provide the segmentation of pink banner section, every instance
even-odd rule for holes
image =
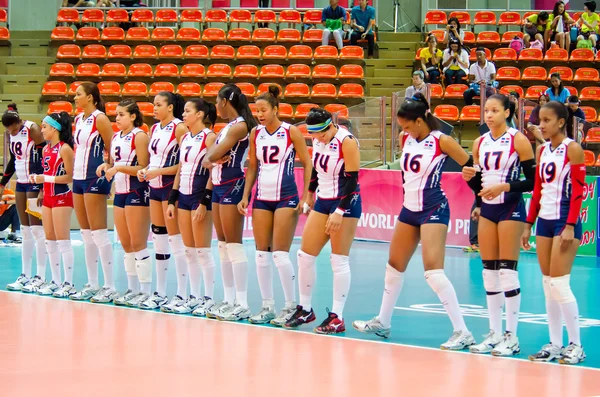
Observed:
[[[362,169],[359,177],[362,201],[362,215],[359,221],[356,238],[384,241],[390,241],[403,202],[402,175],[400,171]],[[461,173],[444,173],[442,180],[442,186],[449,200],[451,213],[451,219],[448,230],[446,245],[453,246],[465,246],[469,245],[470,210],[475,196],[462,178]],[[252,230],[251,213],[249,213],[244,226],[244,237],[252,237]],[[303,182],[302,177],[303,173],[302,169],[295,169],[296,181],[300,191],[302,191]],[[307,216],[301,216],[296,231],[296,236],[301,237]]]

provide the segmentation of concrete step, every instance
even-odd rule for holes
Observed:
[[[44,57],[48,55],[48,48],[44,47],[13,47],[11,50],[11,56],[16,57],[29,56]]]
[[[370,95],[377,96],[386,96],[391,97],[391,95],[395,92],[402,90],[403,90],[407,87],[400,88],[396,87],[390,88],[375,87],[369,89]]]
[[[33,104],[19,103],[17,104],[19,113],[21,116],[21,118],[25,117],[22,115],[27,114],[32,114],[36,115],[41,114],[40,107],[38,104]]]
[[[416,50],[417,42],[407,42],[401,41],[403,42],[377,42],[380,51],[395,51],[412,52],[413,56]]]
[[[367,67],[371,67],[383,69],[386,68],[394,68],[398,69],[405,68],[412,68],[414,60],[414,56],[412,59],[372,59],[366,61]]]
[[[370,76],[375,78],[380,77],[394,77],[402,79],[410,79],[412,75],[412,69],[386,69],[372,68],[373,76]],[[371,79],[367,80],[368,81]]]
[[[417,32],[413,33],[408,33],[404,32],[400,33],[386,32],[378,32],[377,36],[378,40],[388,42],[386,41],[407,42],[417,42],[421,40],[422,34]]]
[[[39,104],[40,92],[36,94],[0,94],[0,108],[4,108],[8,103],[16,103],[19,105],[23,103],[30,104]]]
[[[0,48],[0,57],[9,57],[10,55],[10,47],[8,46],[3,46],[1,47]]]
[[[41,84],[21,85],[8,84],[2,86],[2,94],[6,95],[15,94],[32,94],[41,95],[42,86]]]
[[[49,41],[51,33],[50,31],[20,31],[14,30],[16,31],[11,31],[11,40],[31,39],[44,40]]]
[[[38,85],[41,87],[47,79],[47,75],[43,75],[0,75],[0,82],[2,86],[12,84],[24,85],[33,84]]]

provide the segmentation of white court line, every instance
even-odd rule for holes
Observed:
[[[288,330],[278,327],[266,326],[262,327],[258,325],[245,322],[228,322],[211,319],[204,317],[196,317],[189,315],[180,315],[161,312],[162,311],[148,310],[148,311],[130,307],[118,306],[111,304],[97,304],[87,301],[75,301],[67,299],[54,298],[33,294],[29,294],[0,290],[0,292],[9,294],[18,295],[22,297],[33,297],[45,299],[49,299],[57,301],[92,305],[98,307],[132,310],[143,313],[152,313],[170,316],[170,318],[178,318],[211,321],[215,321],[220,324],[238,326],[248,326],[289,333],[289,334],[300,333],[314,337],[318,337],[335,338],[339,340],[345,340],[368,343],[378,344],[388,346],[395,346],[407,348],[429,350],[444,354],[461,354],[472,357],[483,357],[496,360],[500,359],[525,362],[531,365],[546,365],[559,366],[562,368],[569,368],[581,370],[590,370],[600,372],[600,368],[570,365],[564,365],[548,362],[533,362],[523,358],[517,357],[497,357],[485,354],[479,355],[472,354],[465,351],[460,351],[442,350],[438,348],[411,345],[388,341],[389,342],[382,341],[363,339],[353,337],[318,334],[313,332],[301,330]],[[349,324],[350,328],[353,325]]]

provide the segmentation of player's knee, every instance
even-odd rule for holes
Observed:
[[[279,268],[280,267],[284,267],[291,263],[289,252],[283,251],[275,251],[273,254],[273,261],[275,262],[275,266]]]
[[[185,255],[185,248],[181,234],[177,234],[168,237],[169,245],[171,249],[172,254],[176,257]]]
[[[424,275],[426,280],[428,284],[435,293],[439,293],[452,284],[445,274],[444,269],[437,269],[435,270],[431,270],[425,271]]]
[[[156,259],[161,260],[170,259],[169,250],[169,237],[165,226],[158,226],[152,225],[153,236],[152,237],[156,254]]]
[[[565,304],[575,302],[576,298],[572,292],[570,285],[570,275],[566,275],[561,277],[552,277],[550,284],[551,292],[554,299],[560,304]]]
[[[46,246],[46,250],[48,254],[52,254],[58,251],[58,245],[56,240],[46,240],[45,244]]]
[[[488,295],[493,295],[502,292],[502,287],[500,283],[499,274],[498,270],[490,270],[484,268],[482,273],[483,277],[484,288]]]
[[[331,254],[330,258],[332,267],[333,274],[347,274],[351,272],[349,260],[349,256],[335,254]]]
[[[21,230],[22,240],[24,241],[33,240],[34,238],[32,231],[30,226],[25,226],[21,225]]]
[[[227,243],[226,246],[228,256],[232,264],[240,264],[248,262],[247,256],[242,244],[238,243]]]
[[[36,241],[41,241],[45,239],[45,235],[44,231],[43,226],[39,225],[33,225],[35,226],[31,226],[31,230],[33,237]]]
[[[297,257],[298,267],[301,268],[310,268],[315,266],[316,261],[316,257],[308,254],[300,249],[297,253]]]
[[[126,273],[129,276],[135,276],[137,275],[136,268],[136,264],[135,255],[133,252],[129,252],[124,254],[124,265]]]
[[[511,260],[499,260],[499,277],[501,286],[507,298],[515,296],[520,293],[520,284],[518,276],[517,267],[517,261]]]
[[[196,248],[194,247],[185,246],[185,255],[189,266],[199,265],[198,256],[198,254]]]
[[[546,276],[544,275],[542,279],[544,295],[546,300],[554,300],[554,299],[552,295],[551,282],[551,278],[550,276]]]
[[[91,232],[92,238],[97,247],[103,247],[111,244],[107,229],[101,229],[97,230],[94,230]]]
[[[135,261],[135,269],[140,283],[152,283],[152,265],[150,257],[143,258],[145,259]]]

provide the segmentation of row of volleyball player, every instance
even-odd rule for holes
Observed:
[[[227,321],[245,320],[293,329],[316,320],[311,300],[316,280],[316,258],[330,240],[333,277],[333,306],[326,319],[314,331],[329,334],[345,332],[343,312],[351,281],[349,254],[362,208],[358,176],[360,161],[358,142],[347,129],[333,123],[329,112],[313,108],[305,121],[313,140],[312,162],[300,130],[277,119],[278,90],[274,87],[256,99],[257,119],[253,117],[245,97],[234,84],[222,87],[215,106],[200,99],[185,102],[174,93],[159,93],[154,100],[154,117],[158,120],[148,135],[139,129],[143,118],[134,100],[125,100],[117,107],[117,124],[121,131],[113,135],[109,120],[102,112],[102,100],[94,83],[84,83],[76,90],[75,105],[84,111],[77,117],[73,134],[67,114],[50,115],[43,120],[40,139],[28,126],[33,154],[40,140],[49,141],[42,151],[43,174],[31,169],[31,161],[14,151],[17,174],[22,160],[28,164],[20,191],[38,185],[36,195],[42,200],[46,247],[52,269],[52,280],[44,281],[45,270],[30,278],[31,261],[24,249],[23,274],[8,288],[60,297],[204,316]],[[526,245],[539,212],[536,240],[548,310],[551,341],[530,359],[575,364],[586,359],[579,336],[577,303],[569,285],[569,275],[581,235],[579,215],[584,170],[582,148],[564,134],[568,113],[563,104],[552,102],[541,109],[541,129],[547,142],[538,147],[539,171],[536,175],[535,156],[526,136],[506,125],[510,107],[505,95],[492,95],[485,104],[485,122],[491,131],[475,141],[472,158],[455,140],[441,133],[423,95],[418,94],[402,104],[397,116],[403,131],[401,136],[404,200],[393,237],[385,273],[385,288],[379,315],[368,321],[353,321],[357,331],[389,337],[393,310],[403,285],[405,270],[420,241],[426,280],[444,304],[455,331],[440,348],[508,356],[520,353],[517,329],[521,297],[517,267],[520,244]],[[490,316],[490,333],[478,345],[464,321],[455,291],[443,270],[445,241],[449,218],[449,205],[440,183],[443,166],[448,155],[463,167],[463,175],[478,198],[472,217],[478,217],[484,283]],[[112,249],[106,229],[106,197],[115,181],[114,220],[124,250],[129,289],[121,296],[114,287]],[[254,315],[248,306],[248,259],[242,244],[242,228],[253,186],[252,219],[256,250],[256,269],[263,304]],[[72,284],[73,256],[68,233],[68,219],[74,205],[84,241],[88,283],[78,292]],[[297,258],[299,302],[296,298],[295,272],[289,252],[300,214],[308,213]],[[224,294],[222,302],[214,297],[215,261],[210,250],[213,225],[216,231]],[[279,314],[275,312],[271,261],[278,270],[286,302]],[[176,260],[177,294],[169,300],[165,293],[170,256]],[[146,242],[150,228],[153,234],[157,281],[152,293],[152,265]],[[304,189],[301,196],[294,178],[294,159],[297,152],[304,171]],[[211,130],[217,113],[229,122],[217,136]],[[532,204],[528,216],[521,193],[534,189]],[[12,137],[21,135],[25,124],[11,127],[3,121]],[[562,347],[562,318],[569,330],[569,345]],[[98,285],[98,255],[102,263],[105,285]],[[61,252],[66,280],[61,283],[59,262]],[[502,326],[502,311],[506,303],[506,330]],[[105,148],[110,152],[108,163],[102,159]],[[248,170],[243,169],[248,153]],[[38,265],[42,253],[38,246]]]

